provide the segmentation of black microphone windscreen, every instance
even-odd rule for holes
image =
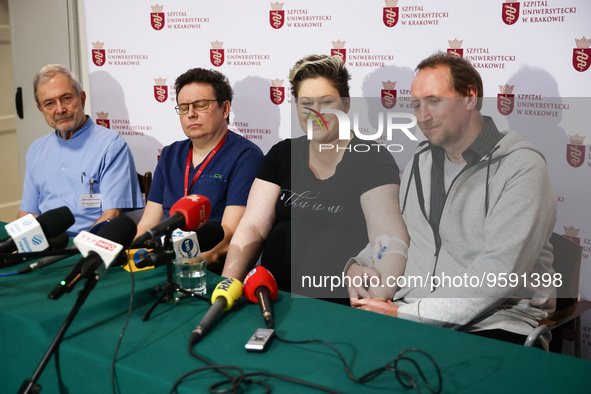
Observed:
[[[64,232],[57,236],[52,238],[48,239],[48,242],[51,248],[56,250],[60,250],[66,248],[68,244],[69,240],[69,239],[68,235]]]
[[[69,208],[65,206],[47,211],[37,217],[37,221],[41,227],[47,239],[54,238],[65,232],[70,227],[75,223],[75,219]]]
[[[120,215],[101,226],[97,234],[99,236],[110,240],[121,245],[126,249],[127,249],[136,235],[137,229],[135,222],[129,217],[125,215]]]

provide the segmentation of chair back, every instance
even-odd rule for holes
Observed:
[[[562,286],[557,287],[557,300],[556,310],[563,309],[575,303],[578,297],[579,287],[580,270],[583,248],[579,245],[566,237],[554,232],[550,238],[550,242],[553,246],[554,261],[553,266],[554,270],[562,275]]]
[[[139,174],[140,173],[137,174],[141,192],[144,194],[144,200],[147,201],[152,180],[152,174],[151,172],[147,172],[143,175]]]

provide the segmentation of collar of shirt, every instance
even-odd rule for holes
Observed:
[[[469,167],[479,162],[480,160],[491,152],[497,144],[505,135],[499,132],[492,118],[483,115],[484,122],[485,121],[481,132],[476,139],[462,154],[463,157]],[[443,148],[431,145],[433,160],[436,167],[443,168],[443,164],[445,157],[445,152]]]
[[[491,152],[497,144],[505,135],[499,132],[492,118],[483,115],[484,122],[485,121],[481,132],[476,139],[462,154],[463,157],[470,166],[474,165]]]
[[[86,115],[86,120],[83,126],[72,135],[71,139],[67,140],[64,140],[61,136],[59,132],[60,131],[54,130],[54,133],[58,140],[59,141],[63,143],[68,143],[65,141],[70,141],[74,140],[82,135],[87,131],[90,130],[94,123],[90,117],[90,116]]]

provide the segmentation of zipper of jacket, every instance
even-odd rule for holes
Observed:
[[[435,242],[435,252],[433,258],[433,268],[431,273],[431,277],[435,276],[439,256],[442,244],[440,235],[434,224],[429,219],[426,213],[424,197],[420,172],[419,165],[419,155],[431,148],[429,147],[417,153],[414,158],[411,176],[409,179],[409,183],[407,187],[407,192],[414,174],[417,193],[417,197],[419,201],[419,205],[424,216],[432,230]],[[466,165],[451,182],[448,191],[446,191],[444,201],[443,200],[442,217],[446,204],[448,195],[456,181],[464,172],[473,166]],[[431,292],[434,292],[438,286],[432,286]],[[406,204],[406,194],[405,198],[404,207]]]

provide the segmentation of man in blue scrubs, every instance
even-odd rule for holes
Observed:
[[[33,80],[34,94],[38,108],[43,114],[48,125],[55,131],[34,141],[27,152],[25,181],[18,218],[30,213],[35,216],[62,206],[67,206],[72,212],[75,218],[75,223],[67,232],[69,236],[74,236],[81,231],[86,230],[99,223],[120,215],[124,210],[142,208],[143,204],[133,157],[124,139],[118,134],[94,123],[91,118],[84,113],[84,108],[86,96],[77,77],[64,66],[54,64],[43,67]]]
[[[201,241],[206,236],[214,238],[211,234],[198,234],[201,247],[209,269],[218,272],[225,259],[229,243],[245,209],[249,191],[263,158],[262,151],[253,143],[236,133],[228,131],[228,125],[233,91],[226,77],[218,71],[195,68],[187,71],[178,77],[175,82],[177,104],[176,108],[182,129],[187,138],[173,143],[163,149],[155,171],[146,208],[138,227],[138,236],[159,223],[164,218],[168,217],[171,206],[185,196],[192,194],[204,195],[211,201],[211,212],[208,224],[218,223],[223,230],[223,239],[211,242],[216,244],[204,247]]]

